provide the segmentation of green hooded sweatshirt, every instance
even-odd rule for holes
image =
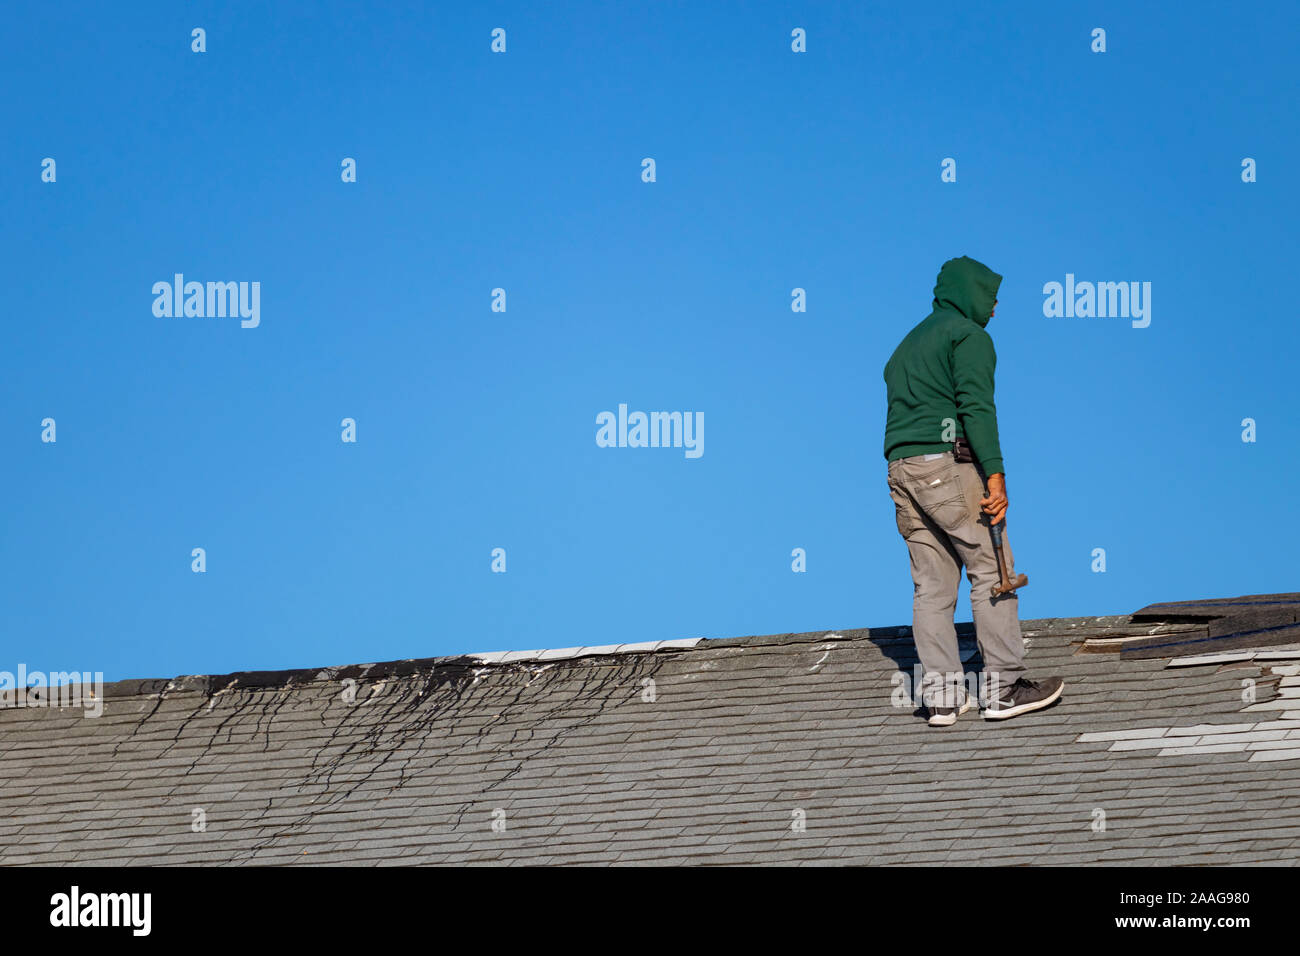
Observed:
[[[945,436],[966,436],[986,475],[1004,472],[994,404],[994,377],[996,356],[992,339],[986,329],[1002,277],[976,260],[965,256],[944,262],[936,282],[932,312],[906,335],[884,368],[888,407],[884,449],[886,460],[951,450],[952,441]],[[946,430],[945,418],[955,422],[955,429]]]

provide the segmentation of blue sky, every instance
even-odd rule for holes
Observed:
[[[333,664],[483,651],[903,624],[911,619],[911,581],[885,483],[883,365],[899,339],[928,312],[935,273],[946,258],[967,253],[1005,275],[991,331],[998,351],[997,400],[1011,503],[1007,531],[1026,574],[1021,617],[1126,613],[1150,602],[1296,590],[1296,319],[1288,285],[1295,251],[1294,6],[1134,4],[562,3],[542,4],[50,4],[10,10],[3,40],[3,257],[8,307],[0,395],[5,511],[0,543],[0,668],[101,670],[110,679]],[[151,286],[180,272],[197,281],[260,281],[262,321],[154,317]],[[618,407],[703,412],[706,450],[597,448],[595,417]],[[1044,317],[1042,285],[1070,273],[1080,280],[1151,282],[1152,320]],[[207,53],[191,53],[191,28],[206,28]],[[807,53],[790,52],[792,28],[807,29]],[[957,160],[957,183],[939,181],[943,158]],[[507,53],[489,51],[494,27],[507,30]],[[1107,30],[1107,52],[1090,52],[1093,27]],[[357,182],[340,181],[342,158],[356,158]],[[1242,158],[1257,160],[1258,182],[1242,183]],[[356,419],[357,443],[339,440],[343,418]],[[793,288],[807,289],[807,312],[790,311]],[[807,550],[807,573],[791,572],[793,548]],[[641,182],[642,158],[655,158],[657,182]],[[40,441],[44,418],[57,421],[57,443]],[[41,182],[43,158],[56,159],[57,182]],[[206,573],[191,572],[194,547],[206,549]],[[490,571],[496,547],[506,549],[507,573]],[[490,311],[496,287],[507,290],[507,312]],[[1107,572],[1092,571],[1093,548],[1106,549]],[[1257,442],[1240,439],[1246,417],[1257,420]]]

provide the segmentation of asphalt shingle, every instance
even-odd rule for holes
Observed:
[[[1122,654],[1124,646],[1191,634],[1224,615],[1224,604],[1213,602],[1146,608],[1140,615],[1024,621],[1031,672],[1066,677],[1066,697],[1049,711],[1003,723],[967,715],[951,728],[929,729],[898,685],[916,664],[909,628],[899,627],[449,658],[388,664],[124,682],[105,688],[102,717],[48,706],[0,707],[0,863],[88,864],[575,863],[1194,863],[1295,862],[1300,833],[1300,715],[1294,659],[1243,654],[1172,668],[1168,658]],[[968,669],[980,666],[970,624],[958,628]],[[1291,615],[1290,596],[1258,596],[1266,613]]]

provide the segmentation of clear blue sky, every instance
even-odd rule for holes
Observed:
[[[1125,613],[1151,602],[1297,589],[1297,317],[1290,289],[1296,251],[1295,5],[722,3],[267,4],[263,3],[29,4],[5,12],[1,162],[6,323],[0,385],[4,518],[0,538],[0,669],[103,670],[108,679],[331,664],[486,651],[910,623],[912,585],[884,479],[882,366],[900,337],[927,313],[938,265],[966,253],[1005,275],[992,332],[998,352],[997,400],[1011,503],[1007,528],[1029,580],[1021,617]],[[180,272],[197,281],[260,281],[262,322],[153,316],[151,286]],[[597,448],[595,417],[616,407],[704,412],[706,450]],[[1042,286],[1069,273],[1081,280],[1152,282],[1152,320],[1045,318]],[[790,52],[792,28],[807,29],[808,53]],[[191,53],[191,28],[207,29],[207,53]],[[489,51],[492,28],[507,29],[507,53]],[[358,182],[340,182],[342,158],[357,159]],[[1107,29],[1107,53],[1090,52],[1092,28]],[[943,158],[957,160],[957,183],[939,181]],[[1242,158],[1258,161],[1258,182],[1241,182]],[[340,441],[342,418],[357,420],[357,443]],[[793,288],[807,289],[807,313],[790,311]],[[807,549],[807,573],[791,572],[793,548]],[[642,158],[656,159],[657,183],[641,182]],[[43,418],[57,420],[57,443],[41,442]],[[495,547],[507,549],[507,573],[490,571]],[[507,290],[507,312],[490,311],[493,288]],[[1245,417],[1258,421],[1258,442],[1240,440]],[[57,160],[57,182],[41,182],[43,158]],[[190,571],[194,547],[206,549],[207,572]],[[1107,572],[1092,572],[1092,549],[1106,549]]]

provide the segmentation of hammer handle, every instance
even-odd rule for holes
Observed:
[[[991,533],[1000,575],[1000,585],[996,593],[1000,593],[1010,588],[1012,583],[1006,564],[1003,543],[1002,529],[1005,522],[1000,522],[991,526]]]

